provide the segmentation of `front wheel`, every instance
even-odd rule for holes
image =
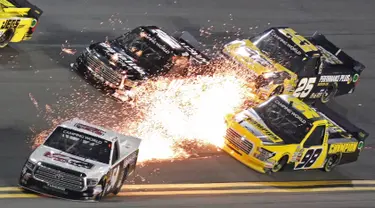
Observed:
[[[286,165],[288,160],[288,156],[285,156],[281,158],[274,166],[271,170],[271,172],[275,173],[283,170],[285,166]]]
[[[283,93],[284,89],[284,87],[282,86],[277,86],[279,87],[275,87],[277,88],[271,93],[269,97],[271,97],[275,95],[279,95]]]

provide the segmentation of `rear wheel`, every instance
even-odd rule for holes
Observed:
[[[334,98],[338,90],[337,89],[337,84],[331,84],[328,88],[326,92],[326,93],[323,94],[320,100],[323,103],[327,103]]]
[[[274,166],[271,170],[271,171],[275,173],[276,172],[282,171],[287,163],[288,159],[288,156],[283,156]]]
[[[114,195],[116,195],[121,191],[122,187],[122,186],[127,178],[129,170],[129,165],[125,168],[122,179],[119,183],[116,188],[113,192]]]
[[[325,165],[324,163],[323,171],[327,172],[331,172],[339,163],[341,159],[341,155],[340,154],[336,154],[334,155],[328,156]]]
[[[12,29],[9,29],[6,31],[1,35],[0,36],[0,48],[5,48],[11,40],[13,38],[14,32]]]

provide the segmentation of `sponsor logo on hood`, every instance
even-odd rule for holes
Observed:
[[[72,165],[77,167],[81,167],[87,169],[92,169],[94,165],[90,163],[86,162],[82,160],[76,159],[60,153],[46,152],[45,151],[44,156],[53,160]]]
[[[260,139],[265,142],[277,142],[281,140],[272,132],[267,128],[254,120],[253,118],[249,117],[244,121],[250,122],[248,123],[252,125],[248,125],[247,129]]]
[[[119,63],[123,66],[127,68],[132,69],[138,72],[139,74],[144,75],[146,74],[143,68],[139,66],[135,63],[135,59],[125,53],[121,51],[116,50],[108,43],[101,43],[98,45],[102,47],[102,48],[105,52],[108,57],[109,55],[109,62],[114,62]]]

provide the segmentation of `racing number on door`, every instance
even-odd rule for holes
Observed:
[[[295,168],[296,169],[300,169],[309,168],[314,164],[321,154],[322,153],[322,149],[309,149],[304,156],[300,162]]]
[[[315,77],[308,78],[304,77],[306,78],[302,78],[297,86],[297,88],[293,94],[293,96],[300,98],[304,98],[308,96],[313,88],[313,87],[315,83],[317,78]]]

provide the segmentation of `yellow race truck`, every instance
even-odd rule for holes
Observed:
[[[353,93],[359,82],[359,78],[365,67],[364,65],[350,56],[330,41],[322,34],[316,33],[311,36],[303,36],[299,34],[291,28],[287,27],[274,27],[268,29],[263,32],[248,39],[234,40],[226,44],[223,48],[222,53],[226,59],[232,61],[241,68],[245,68],[252,78],[250,78],[257,99],[263,101],[274,95],[281,94],[289,94],[309,103],[314,103],[318,101],[326,103],[334,97]]]
[[[234,114],[227,115],[225,120],[227,125],[225,140],[224,150],[242,163],[255,170],[262,173],[268,173],[277,172],[285,169],[296,170],[321,169],[328,172],[338,165],[353,162],[357,160],[364,145],[365,140],[370,134],[352,124],[350,121],[333,111],[325,105],[321,103],[317,104],[313,108],[294,96],[288,95],[276,95],[261,104]]]
[[[4,48],[11,42],[19,42],[31,39],[32,35],[34,32],[38,23],[39,19],[43,12],[41,9],[26,0],[0,0],[0,48]]]

